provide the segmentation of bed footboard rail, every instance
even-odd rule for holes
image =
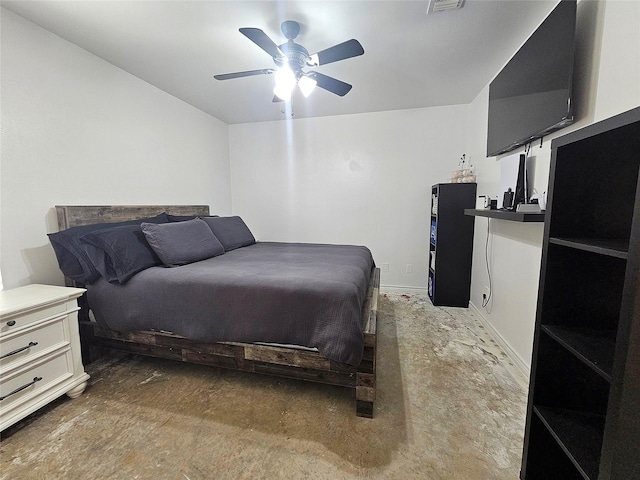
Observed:
[[[373,268],[371,277],[368,288],[367,296],[362,310],[364,338],[364,349],[363,358],[360,364],[357,368],[356,383],[356,414],[362,417],[373,418],[373,410],[376,393],[376,372],[377,350],[377,315],[380,281],[380,268]]]

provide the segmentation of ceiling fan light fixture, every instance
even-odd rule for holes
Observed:
[[[295,75],[287,65],[285,65],[277,71],[274,75],[275,79],[275,87],[273,91],[275,95],[281,99],[286,101],[290,99],[292,91],[295,87],[296,83]]]
[[[276,86],[273,90],[274,95],[275,95],[279,98],[284,101],[289,101],[291,97],[292,92],[293,91],[282,88],[278,88],[278,86]]]
[[[305,98],[309,97],[309,96],[313,91],[317,85],[317,81],[305,75],[302,75],[298,82],[298,85],[301,91]]]

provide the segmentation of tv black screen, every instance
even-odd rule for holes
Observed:
[[[509,151],[538,139],[573,122],[572,90],[573,63],[576,23],[576,0],[562,0],[542,23],[490,84],[489,92],[487,156],[495,156]]]

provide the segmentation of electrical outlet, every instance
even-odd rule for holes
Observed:
[[[382,272],[388,273],[389,271],[389,263],[382,263]]]
[[[406,273],[409,274],[413,273],[413,264],[407,264],[406,267]]]

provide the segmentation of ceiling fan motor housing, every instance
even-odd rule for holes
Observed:
[[[300,45],[295,43],[291,40],[279,46],[279,47],[286,56],[285,58],[281,57],[275,57],[274,61],[277,66],[281,67],[287,62],[289,67],[297,76],[299,74],[309,58],[309,53],[307,49]]]

